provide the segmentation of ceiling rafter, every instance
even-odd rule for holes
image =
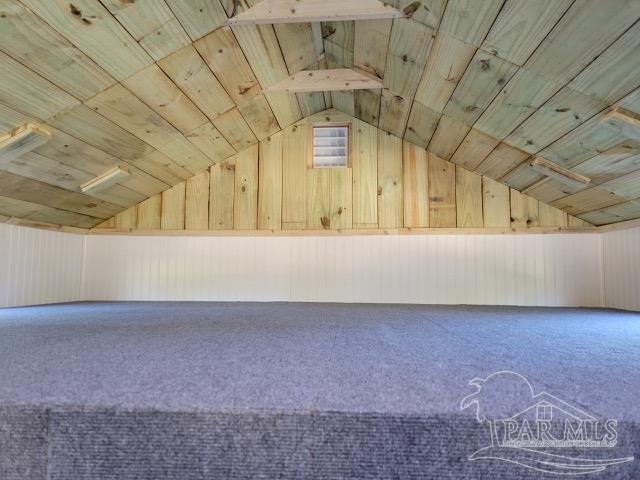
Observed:
[[[389,5],[377,0],[361,0],[355,1],[333,0],[263,0],[250,8],[229,18],[226,25],[241,25],[276,24],[291,23],[306,23],[330,21],[368,20],[374,20],[405,17],[404,13]]]
[[[381,79],[358,69],[335,69],[331,70],[304,70],[297,72],[290,77],[270,86],[265,89],[265,92],[304,92],[343,91],[369,89],[383,89],[383,84]]]

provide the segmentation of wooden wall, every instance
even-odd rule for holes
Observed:
[[[207,170],[117,215],[96,228],[122,230],[248,230],[315,230],[459,228],[531,229],[537,227],[586,227],[590,225],[557,209],[488,178],[467,170],[419,147],[341,112],[330,110],[307,118],[212,166]],[[352,143],[350,168],[313,169],[310,165],[310,126],[320,122],[348,122],[351,126]]]

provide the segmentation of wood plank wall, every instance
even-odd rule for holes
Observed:
[[[576,228],[592,226],[579,219],[497,182],[442,159],[420,147],[334,110],[306,118],[223,161],[215,164],[205,171],[119,214],[95,228],[121,230],[245,230],[315,230],[451,228],[478,228],[527,229],[537,227]],[[318,122],[348,123],[351,127],[351,162],[349,168],[311,168],[310,128]]]

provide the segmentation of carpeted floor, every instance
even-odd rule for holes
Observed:
[[[253,303],[80,303],[0,310],[0,479],[66,479],[355,478],[547,478],[544,473],[504,461],[468,461],[467,456],[487,444],[487,429],[476,420],[474,409],[460,410],[461,399],[477,390],[469,381],[508,369],[526,377],[537,394],[543,390],[601,418],[619,420],[618,446],[606,455],[640,457],[640,314],[600,309],[565,309],[497,307]],[[596,478],[640,478],[637,460],[592,474]],[[505,391],[500,402],[516,401],[513,392]]]

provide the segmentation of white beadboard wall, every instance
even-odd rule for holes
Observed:
[[[83,298],[95,300],[185,300],[383,302],[573,306],[601,306],[601,235],[585,234],[555,235],[506,235],[502,236],[434,235],[307,237],[190,237],[86,236]]]
[[[631,229],[608,232],[602,235],[603,242],[604,288],[605,306],[615,308],[640,311],[640,228]]]
[[[4,224],[0,224],[0,307],[5,307],[74,301],[81,300],[82,262],[84,247],[84,236]]]

